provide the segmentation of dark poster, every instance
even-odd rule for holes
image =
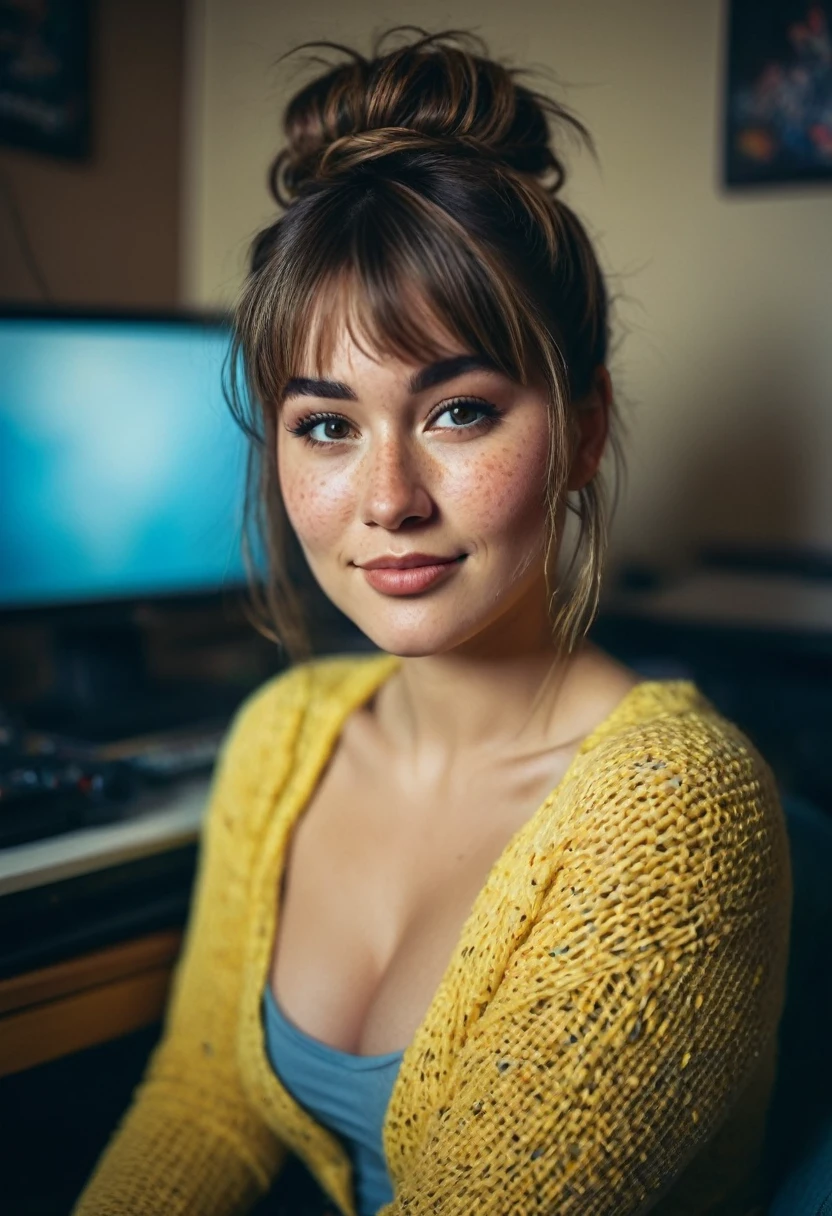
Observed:
[[[89,28],[87,0],[0,0],[0,142],[61,156],[77,158],[88,155],[90,141],[89,64],[88,44]]]
[[[810,3],[805,0],[731,0],[729,7],[724,166],[726,185],[732,186],[832,179],[832,0]]]

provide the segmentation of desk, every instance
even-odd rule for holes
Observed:
[[[0,1076],[6,1076],[128,1033],[159,1020],[165,1008],[171,975],[181,945],[182,929],[162,929],[0,980]],[[203,777],[178,784],[174,789],[144,797],[130,820],[66,834],[0,851],[0,899],[41,888],[48,890],[52,885],[196,842],[209,791],[209,778]]]
[[[123,821],[66,833],[45,839],[0,850],[0,896],[82,874],[175,847],[197,838],[210,786],[210,778],[202,776],[181,782],[169,790],[145,794],[133,805],[131,816]]]

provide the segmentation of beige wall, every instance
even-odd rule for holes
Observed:
[[[730,196],[719,187],[718,148],[723,43],[721,0],[668,4],[666,0],[517,0],[456,0],[452,7],[429,0],[391,5],[374,0],[310,0],[294,7],[270,0],[192,0],[189,40],[192,63],[183,260],[185,298],[210,304],[234,298],[250,234],[272,215],[264,172],[280,141],[281,107],[294,84],[289,65],[274,66],[279,55],[298,42],[318,37],[350,42],[367,51],[369,34],[394,22],[415,21],[433,30],[451,25],[477,29],[498,55],[554,70],[567,87],[563,94],[596,136],[600,168],[585,154],[571,157],[573,176],[566,195],[594,233],[618,303],[613,378],[631,429],[628,442],[630,478],[613,533],[613,554],[659,554],[676,563],[699,541],[722,538],[832,546],[832,188],[794,189]]]
[[[172,308],[178,301],[180,270],[180,198],[184,21],[184,0],[104,0],[93,6],[93,153],[89,162],[69,162],[13,148],[0,148],[0,172],[13,193],[31,245],[53,301],[61,303]],[[22,254],[6,207],[0,221],[0,299],[7,301],[40,301],[44,297]]]

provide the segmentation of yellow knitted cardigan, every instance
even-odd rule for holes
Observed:
[[[783,1001],[791,910],[791,873],[785,824],[773,774],[747,737],[686,680],[644,681],[585,739],[562,780],[507,844],[475,901],[430,1007],[404,1055],[383,1124],[383,1143],[396,1197],[379,1216],[442,1214],[613,1216],[755,1212],[754,1189],[764,1118],[775,1069],[776,1034]],[[313,660],[264,683],[239,710],[219,758],[204,826],[190,921],[174,978],[163,1033],[131,1102],[74,1210],[75,1216],[224,1216],[247,1212],[271,1186],[290,1151],[299,1155],[344,1216],[356,1216],[351,1167],[342,1141],[308,1114],[281,1085],[266,1056],[260,1008],[275,933],[279,887],[290,834],[321,775],[347,716],[368,699],[402,660],[384,653]]]

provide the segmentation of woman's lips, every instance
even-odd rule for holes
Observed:
[[[423,591],[443,578],[448,578],[462,563],[464,556],[444,562],[415,566],[405,569],[398,569],[390,567],[373,569],[363,569],[364,578],[374,589],[389,595],[407,595]]]

